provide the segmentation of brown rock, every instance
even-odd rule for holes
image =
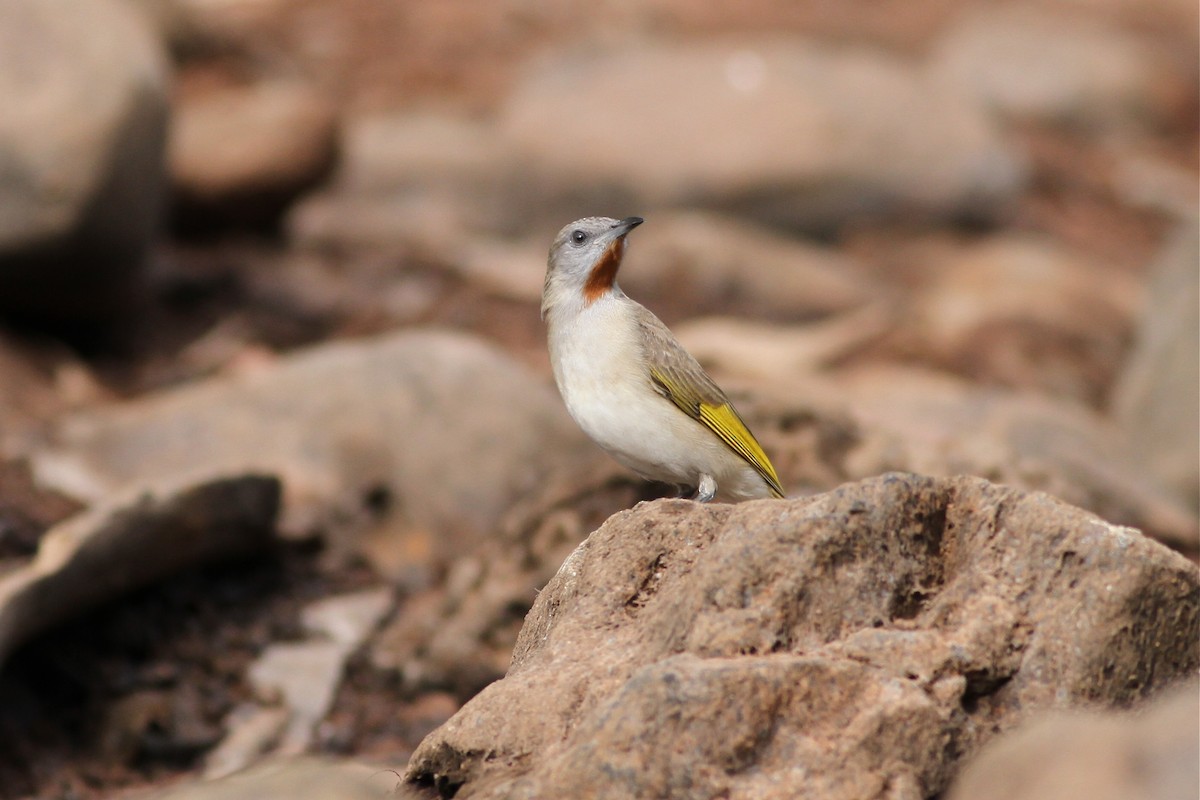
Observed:
[[[1014,198],[1027,177],[1023,155],[1006,141],[983,105],[957,91],[938,85],[913,65],[875,49],[825,46],[800,38],[762,37],[704,42],[654,43],[589,51],[576,48],[536,64],[504,104],[500,132],[526,154],[529,162],[527,194],[555,204],[568,220],[567,211],[601,207],[676,205],[736,209],[743,215],[794,228],[825,227],[901,210],[935,215],[994,214]]]
[[[102,601],[166,576],[181,568],[263,547],[273,534],[281,487],[274,476],[240,475],[172,485],[142,484],[56,525],[42,537],[35,559],[0,578],[0,661],[30,636]]]
[[[837,462],[848,477],[859,478],[894,469],[946,476],[968,473],[1025,489],[1046,492],[1118,524],[1133,526],[1177,548],[1196,553],[1200,539],[1195,513],[1169,495],[1130,457],[1112,421],[1078,404],[1033,393],[981,387],[943,375],[909,369],[882,366],[855,370],[840,375],[831,402],[853,421],[853,430]],[[775,447],[786,459],[794,446],[786,441]],[[763,425],[764,446],[771,446],[772,432]],[[816,412],[826,418],[830,411]]]
[[[497,179],[503,171],[510,168],[511,155],[490,126],[470,118],[432,113],[414,112],[356,116],[347,122],[344,161],[339,177],[347,187],[359,191],[384,194],[408,187],[433,182],[470,182],[477,187]]]
[[[621,285],[635,298],[662,298],[691,316],[708,313],[745,314],[753,316],[795,320],[815,317],[859,307],[878,295],[859,264],[846,255],[721,215],[692,212],[655,213],[632,241],[620,274]]]
[[[1163,91],[1173,81],[1189,83],[1185,75],[1172,76],[1158,50],[1125,30],[1097,22],[1094,11],[1072,14],[1040,4],[1009,4],[971,9],[952,25],[935,48],[930,69],[943,80],[976,97],[1001,113],[1078,126],[1086,131],[1122,129],[1138,122],[1145,126],[1168,117],[1173,109],[1162,104],[1172,98]]]
[[[184,228],[223,223],[254,227],[274,223],[294,199],[326,178],[335,164],[338,145],[338,127],[333,105],[307,85],[275,80],[245,87],[219,89],[181,98],[172,130],[168,156],[176,200],[176,221]]]
[[[1114,410],[1138,465],[1182,498],[1194,512],[1200,509],[1200,417],[1196,412],[1200,405],[1200,270],[1200,239],[1194,221],[1184,225],[1171,240],[1156,265],[1149,298],[1137,334],[1134,350],[1123,370],[1115,393]]]
[[[511,146],[498,135],[493,123],[447,115],[427,113],[397,113],[349,118],[346,123],[339,165],[329,189],[300,201],[288,219],[289,238],[307,245],[367,247],[417,246],[441,258],[451,257],[464,245],[464,232],[512,235],[515,230],[526,230],[531,222],[529,203],[512,201],[520,189],[522,168]],[[540,273],[544,268],[546,242],[539,241],[536,262],[541,264],[535,287],[540,298]]]
[[[993,741],[965,768],[948,795],[948,800],[1024,800],[1029,797],[1044,800],[1178,800],[1200,796],[1200,774],[1197,769],[1200,735],[1197,714],[1200,698],[1194,684],[1169,692],[1137,716],[1128,712],[1055,715],[1034,722]]]
[[[39,481],[79,497],[98,498],[119,487],[158,476],[207,475],[252,469],[280,475],[285,484],[285,522],[290,532],[306,532],[333,515],[344,521],[365,514],[395,514],[407,523],[394,530],[433,531],[440,556],[462,552],[493,527],[503,510],[565,463],[596,452],[567,414],[555,391],[500,350],[473,337],[441,331],[406,331],[364,340],[335,342],[291,355],[266,368],[230,377],[216,378],[66,421],[61,427],[58,449],[39,453],[33,460]]]
[[[11,0],[0,7],[0,174],[0,313],[61,321],[106,320],[130,307],[138,297],[147,251],[160,223],[165,184],[162,160],[167,128],[166,65],[158,42],[140,16],[121,2],[110,0],[73,0],[52,6],[33,0]]]
[[[1144,294],[1139,283],[1123,272],[1090,262],[1051,241],[1025,236],[1001,236],[962,248],[954,246],[928,253],[933,276],[906,315],[896,343],[901,355],[933,363],[983,383],[1035,389],[1099,406],[1118,369]]]
[[[1200,580],[1195,565],[1129,529],[1118,528],[1042,494],[1026,494],[972,478],[938,479],[892,473],[806,500],[706,506],[679,500],[643,505],[610,519],[570,556],[539,596],[525,623],[507,677],[487,688],[421,744],[405,773],[408,786],[429,786],[460,798],[606,797],[853,798],[931,796],[947,787],[958,759],[1037,710],[1128,703],[1200,665]]]
[[[763,387],[778,388],[795,376],[803,376],[806,383],[823,368],[859,351],[888,332],[894,323],[894,315],[883,306],[875,304],[819,322],[800,325],[784,325],[757,322],[744,317],[708,317],[685,321],[672,327],[682,344],[713,374],[745,379]]]
[[[406,798],[410,795],[398,792],[392,795],[398,781],[394,771],[374,765],[353,762],[314,758],[276,759],[275,760],[218,780],[189,782],[145,795],[146,800],[262,800],[266,798],[285,798],[302,797],[308,800],[377,800],[388,797]]]

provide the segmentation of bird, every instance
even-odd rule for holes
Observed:
[[[554,378],[568,412],[585,433],[620,463],[647,480],[674,484],[700,502],[784,497],[783,488],[767,455],[726,395],[656,315],[624,293],[615,280],[625,252],[627,235],[645,221],[637,216],[624,218],[586,217],[566,225],[556,234],[549,251],[541,306]]]

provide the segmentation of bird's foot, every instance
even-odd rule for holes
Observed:
[[[710,502],[715,496],[717,491],[717,485],[715,480],[711,475],[703,474],[698,486],[695,500],[702,503]]]

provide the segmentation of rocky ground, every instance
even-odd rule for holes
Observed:
[[[20,0],[0,5],[0,391],[0,796],[44,798],[454,797],[1196,797],[1200,647],[1200,365],[1196,7],[1178,0],[1074,2],[694,3],[381,3],[376,0],[70,0],[71,14]],[[594,213],[644,216],[621,272],[622,287],[657,312],[730,393],[777,466],[789,500],[703,508],[634,479],[585,440],[551,384],[538,310],[547,243],[562,223]]]

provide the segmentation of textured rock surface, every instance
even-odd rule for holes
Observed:
[[[212,479],[203,483],[170,486],[148,485],[114,498],[55,526],[43,536],[35,559],[0,578],[0,662],[17,646],[34,634],[75,615],[104,600],[159,579],[185,567],[263,547],[273,534],[280,493],[279,482],[273,477],[250,475]]]
[[[1200,697],[1194,684],[1171,691],[1138,714],[1123,713],[1053,715],[1018,729],[989,744],[955,782],[947,800],[1025,800],[1030,797],[1057,800],[1178,800],[1200,796],[1200,774],[1197,769],[1197,754],[1200,750],[1200,726],[1196,722]]]
[[[798,787],[816,798],[926,797],[946,788],[959,759],[1036,710],[1129,703],[1200,665],[1200,583],[1195,565],[1129,529],[1118,528],[1041,494],[1026,494],[975,479],[933,479],[895,473],[805,500],[706,507],[683,501],[662,501],[616,515],[573,553],[538,597],[519,638],[507,677],[487,688],[424,742],[411,761],[405,780],[458,797],[794,797]]]
[[[115,0],[76,0],[50,5],[34,0],[11,0],[0,7],[0,176],[0,311],[63,319],[109,316],[135,292],[148,246],[159,221],[165,180],[162,163],[167,119],[166,70],[158,43],[137,13]]]

